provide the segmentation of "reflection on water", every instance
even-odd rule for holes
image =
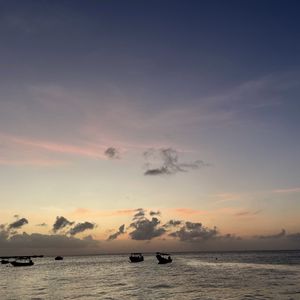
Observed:
[[[173,264],[158,265],[155,256],[145,256],[145,261],[137,264],[129,264],[127,255],[113,255],[74,257],[65,257],[64,261],[57,262],[50,258],[36,259],[33,267],[16,268],[5,265],[0,265],[0,299],[184,299],[296,299],[300,299],[300,252],[288,252],[254,253],[225,253],[183,254],[173,255]]]

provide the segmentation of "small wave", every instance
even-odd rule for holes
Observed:
[[[119,282],[121,283],[115,283],[109,285],[112,287],[125,286],[128,284],[124,283],[123,283]]]
[[[154,285],[150,287],[152,288],[171,288],[173,287],[167,284],[157,284],[159,285]]]
[[[190,266],[197,267],[205,267],[220,268],[220,266],[227,268],[234,268],[234,267],[239,268],[243,268],[262,269],[274,270],[287,271],[294,271],[299,269],[295,266],[293,265],[287,265],[267,264],[248,263],[232,262],[210,262],[195,260],[186,261],[186,264]]]

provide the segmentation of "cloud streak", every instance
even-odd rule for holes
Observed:
[[[116,239],[121,235],[125,233],[125,224],[124,224],[120,226],[117,232],[114,232],[116,233],[110,235],[107,239],[109,241],[115,240]]]
[[[72,144],[60,143],[56,143],[56,142],[37,139],[6,134],[0,132],[0,136],[8,143],[17,144],[25,147],[29,147],[35,149],[43,150],[50,153],[68,154],[69,155],[81,156],[90,158],[103,159],[107,157],[104,155],[103,151],[105,148],[101,145],[92,145],[90,144],[81,146]],[[16,159],[15,163],[19,162]],[[62,161],[56,161],[59,163]]]
[[[300,188],[298,187],[293,188],[279,189],[273,190],[274,193],[300,193]]]
[[[69,230],[69,233],[73,236],[77,234],[85,231],[90,229],[90,230],[95,228],[95,224],[86,221],[86,222],[76,224],[74,227]]]
[[[19,219],[17,221],[13,222],[12,223],[8,225],[8,230],[18,229],[27,224],[28,224],[28,220],[26,218],[23,218]]]

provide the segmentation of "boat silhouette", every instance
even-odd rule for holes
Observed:
[[[56,255],[55,260],[63,260],[63,257],[61,256],[57,256]]]
[[[15,260],[16,261],[12,261],[9,263],[15,267],[31,266],[35,264],[34,263],[31,259],[30,257],[20,257]]]
[[[172,259],[170,255],[171,254],[158,252],[156,254],[157,261],[158,259],[158,264],[164,264],[171,263],[172,261]]]
[[[130,257],[129,258],[132,263],[135,263],[144,261],[144,258],[142,254],[140,253],[131,253]]]
[[[1,264],[8,264],[9,262],[9,260],[3,259],[1,260]]]

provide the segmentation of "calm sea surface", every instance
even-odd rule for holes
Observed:
[[[54,261],[53,257],[35,259],[35,266],[19,268],[0,264],[0,299],[155,299],[178,299],[182,300],[201,299],[300,299],[300,251],[294,252],[258,252],[173,254],[173,263],[166,265],[158,265],[154,255],[146,255],[144,263],[130,264],[126,255],[110,255],[67,257],[62,261]]]

